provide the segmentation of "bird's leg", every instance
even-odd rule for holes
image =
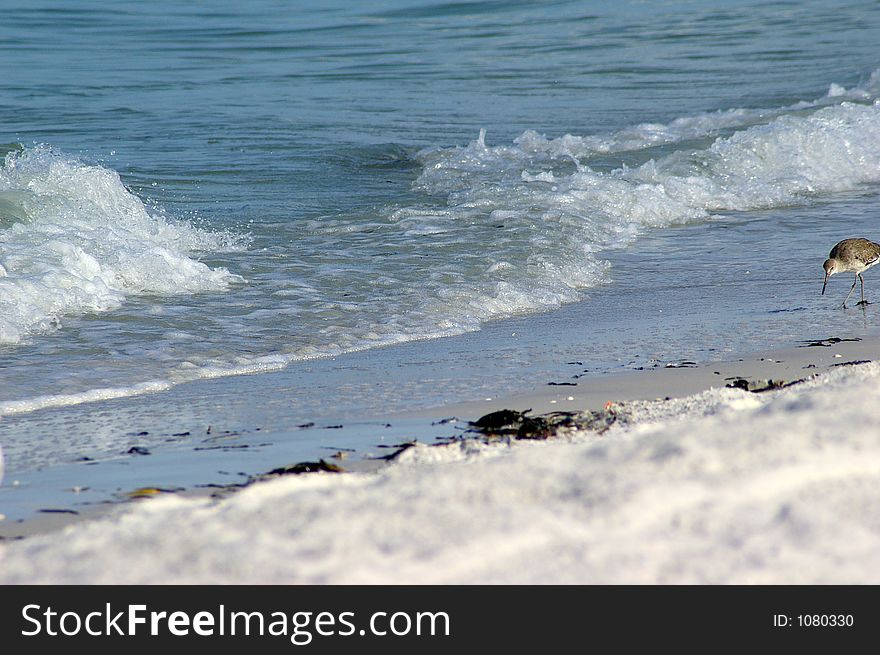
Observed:
[[[864,281],[861,275],[862,274],[857,274],[857,276],[861,283],[861,301],[857,304],[860,305],[866,305],[869,303],[865,300],[864,291]]]
[[[853,283],[853,284],[843,303],[843,307],[845,310],[846,306],[846,303],[850,296],[854,290],[859,278],[858,274],[857,273]]]

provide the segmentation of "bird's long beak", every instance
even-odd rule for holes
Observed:
[[[823,296],[826,288],[828,277],[829,277],[827,272],[826,272],[823,284],[822,294]]]

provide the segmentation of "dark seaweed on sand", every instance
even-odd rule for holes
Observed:
[[[417,444],[417,440],[413,440],[391,446],[380,445],[379,448],[395,448],[394,452],[384,456],[373,458],[377,460],[392,461],[394,460],[404,452],[408,450]]]
[[[619,417],[613,405],[599,411],[569,412],[556,412],[535,416],[528,416],[531,410],[519,411],[507,409],[497,411],[483,416],[470,424],[473,430],[488,438],[511,437],[518,439],[543,440],[556,436],[563,430],[586,430],[604,433]]]
[[[736,378],[726,385],[727,388],[735,388],[754,393],[760,393],[781,388],[788,385],[784,381],[770,379],[766,380],[748,380],[744,378]]]
[[[259,477],[276,476],[320,472],[329,472],[336,473],[343,472],[342,467],[325,461],[326,460],[322,459],[317,462],[302,462],[273,469]]]
[[[813,341],[804,341],[799,347],[829,347],[844,342],[852,342],[861,341],[861,338],[848,338],[830,337],[830,338]]]

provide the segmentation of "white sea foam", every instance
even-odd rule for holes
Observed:
[[[848,89],[832,82],[825,96],[776,108],[735,108],[679,117],[667,123],[642,123],[607,134],[579,135],[566,134],[552,139],[534,130],[528,130],[514,140],[513,145],[485,147],[485,132],[467,147],[424,149],[418,155],[426,168],[418,184],[429,191],[441,192],[455,182],[454,189],[469,187],[472,175],[479,177],[491,173],[499,178],[504,171],[515,175],[523,166],[547,160],[560,159],[578,162],[595,156],[631,152],[703,138],[718,138],[722,133],[768,123],[780,116],[817,109],[847,101],[869,102],[880,97],[880,69],[872,73],[866,83]],[[434,186],[434,171],[439,174],[438,186]]]
[[[111,388],[98,388],[78,393],[47,395],[21,400],[0,402],[0,416],[11,415],[30,412],[51,407],[60,407],[104,400],[135,396],[148,393],[165,390],[171,387],[172,383],[168,381],[153,381],[133,385],[129,387]]]
[[[693,152],[677,152],[656,162],[652,161],[633,171],[622,171],[620,177],[631,183],[656,185],[673,201],[706,211],[747,210],[796,204],[811,196],[856,189],[860,184],[880,182],[880,100],[868,105],[845,102],[840,105],[823,108],[807,116],[792,115],[782,116],[766,126],[758,126],[736,133],[728,139],[718,139],[709,149]]]
[[[115,171],[69,158],[44,145],[8,154],[0,172],[0,344],[18,343],[30,335],[58,329],[65,317],[112,310],[133,294],[175,294],[222,290],[240,278],[221,268],[213,269],[193,258],[194,253],[227,249],[235,244],[230,237],[197,229],[190,225],[169,220],[156,211],[148,210],[144,203],[127,189]]]

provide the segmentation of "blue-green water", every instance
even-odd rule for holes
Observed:
[[[877,311],[838,312],[847,283],[835,279],[829,295],[820,298],[821,262],[834,242],[848,236],[880,237],[877,217],[880,174],[880,5],[874,2],[268,2],[3,2],[0,6],[0,142],[7,155],[0,174],[0,437],[9,471],[115,449],[120,418],[145,430],[162,417],[271,423],[279,429],[305,419],[370,414],[541,384],[572,357],[598,372],[665,359],[708,359],[842,331],[857,335],[872,330]],[[45,423],[69,426],[47,455],[39,445]],[[115,417],[104,432],[94,426],[95,415]],[[204,378],[218,378],[210,388],[185,386]]]

